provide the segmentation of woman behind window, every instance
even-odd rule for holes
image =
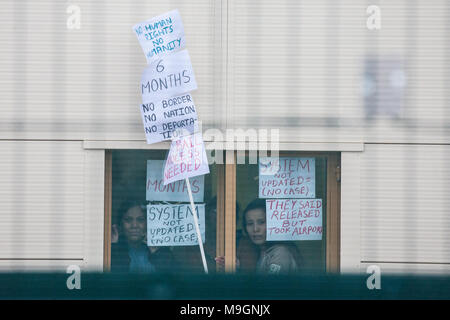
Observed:
[[[259,255],[256,267],[256,272],[262,274],[291,274],[297,272],[301,265],[301,260],[299,251],[295,244],[288,242],[270,242],[266,240],[266,203],[265,199],[254,199],[247,207],[244,212],[243,217],[244,230],[253,244],[259,248]]]
[[[118,221],[119,227],[113,226],[112,239],[113,242],[111,252],[111,271],[141,273],[168,272],[173,266],[173,259],[171,251],[168,247],[148,247],[146,241],[147,224],[146,213],[146,206],[135,202],[126,202],[121,208]]]

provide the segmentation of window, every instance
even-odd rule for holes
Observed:
[[[285,248],[298,252],[298,272],[337,272],[339,268],[339,162],[339,153],[328,153],[285,152],[280,154],[280,161],[287,172],[291,171],[291,177],[279,175],[275,183],[266,172],[267,177],[262,177],[261,166],[267,165],[265,158],[258,159],[256,164],[249,164],[248,154],[244,164],[229,163],[225,165],[217,164],[210,165],[210,174],[190,179],[195,204],[199,214],[200,227],[204,232],[204,249],[209,273],[219,270],[214,261],[215,256],[225,256],[225,270],[233,272],[262,272],[261,253],[256,242],[262,234],[249,235],[249,225],[259,222],[256,218],[244,220],[244,210],[254,199],[263,198],[260,203],[268,204],[266,227],[269,243],[282,253]],[[151,272],[155,270],[194,273],[204,273],[203,264],[192,225],[187,219],[192,213],[186,191],[186,182],[182,180],[169,188],[162,183],[162,164],[167,156],[167,150],[115,150],[106,152],[105,233],[105,270],[120,271]],[[149,256],[156,266],[149,265],[139,257],[139,250],[131,250],[128,255],[121,253],[124,258],[118,260],[116,250],[123,250],[123,242],[131,237],[149,245]],[[123,219],[124,215],[133,206],[142,208],[142,215],[136,207],[130,222]],[[299,165],[311,169],[308,177],[296,173]],[[301,205],[302,221],[293,222],[292,211],[297,215]],[[290,213],[274,210],[287,205],[293,206]],[[272,272],[277,272],[276,263],[269,263],[265,268]],[[142,219],[153,221],[148,230]],[[236,152],[227,151],[227,157],[236,158]],[[286,183],[291,184],[291,191],[287,190]],[[314,220],[310,212],[316,215]],[[292,223],[288,228],[289,218]],[[265,189],[260,191],[264,183]],[[284,192],[287,196],[278,194]],[[286,214],[292,214],[286,219]]]

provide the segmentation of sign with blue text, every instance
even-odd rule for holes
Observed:
[[[137,36],[140,44],[144,52],[148,64],[166,55],[185,48],[186,43],[183,25],[178,10],[174,10],[134,25],[133,29]]]

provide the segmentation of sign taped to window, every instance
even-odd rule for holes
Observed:
[[[190,202],[185,179],[181,180],[165,185],[163,180],[164,160],[147,160],[146,196],[146,201],[161,201]],[[195,202],[203,202],[204,196],[204,175],[190,178],[191,189],[194,201]]]
[[[147,246],[187,246],[198,245],[197,236],[194,223],[193,213],[189,204],[182,204],[178,205],[147,205]],[[202,241],[205,242],[205,204],[196,204],[195,207],[197,214]]]
[[[315,198],[315,158],[268,157],[261,157],[259,160],[259,198]]]
[[[322,224],[322,199],[266,199],[266,240],[271,241],[322,240],[323,227]]]

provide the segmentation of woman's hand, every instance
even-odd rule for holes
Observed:
[[[224,256],[220,256],[215,258],[216,264],[218,268],[217,267],[217,271],[222,272],[226,271],[225,270],[225,258]]]
[[[225,256],[220,256],[215,258],[216,264],[218,267],[218,271],[220,272],[224,272],[225,270]],[[240,266],[240,262],[239,259],[236,258],[236,267],[238,270]]]

